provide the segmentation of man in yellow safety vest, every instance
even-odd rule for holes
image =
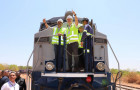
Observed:
[[[78,62],[79,61],[78,56],[78,40],[79,42],[78,37],[78,19],[74,11],[72,11],[72,12],[75,17],[75,23],[73,23],[73,17],[70,15],[68,15],[66,19],[67,23],[66,38],[67,36],[67,48],[68,54],[67,52],[68,58],[68,63],[69,69],[66,71],[71,72],[72,70],[72,56],[74,56],[74,63],[75,61],[74,66],[74,72],[78,72],[79,71]]]
[[[54,27],[53,30],[53,35],[55,36],[52,36],[52,43],[54,46],[55,55],[56,63],[56,70],[57,72],[62,71],[63,65],[63,38],[62,34],[65,34],[63,33],[67,30],[66,29],[62,27],[63,23],[63,20],[62,19],[58,19],[57,22],[57,27]],[[45,19],[43,19],[44,24],[45,22],[45,27],[48,28],[53,28],[51,27],[47,24]],[[57,36],[61,36],[61,47],[59,47],[59,37]],[[58,62],[58,57],[61,57],[59,60]],[[58,56],[58,52],[59,54],[61,56]]]

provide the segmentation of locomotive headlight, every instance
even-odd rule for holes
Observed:
[[[47,62],[46,65],[46,69],[49,70],[53,70],[55,66],[54,65],[52,62]]]
[[[98,62],[96,66],[97,69],[101,71],[103,71],[105,68],[105,64],[102,62]]]

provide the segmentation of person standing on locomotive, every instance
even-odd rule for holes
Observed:
[[[85,27],[81,26],[77,29],[80,31],[78,31],[79,45],[78,49],[79,61],[80,62],[79,65],[80,71],[83,70],[84,70],[85,64],[84,65],[84,60],[83,47],[83,42],[81,41],[84,29],[84,28]]]
[[[63,40],[62,33],[63,35],[66,29],[62,27],[63,23],[63,20],[62,19],[58,19],[57,23],[57,27],[54,27],[53,30],[53,35],[59,35],[58,36],[54,36],[52,38],[52,43],[54,46],[55,53],[56,65],[56,71],[58,72],[62,71],[63,67]],[[61,36],[61,48],[60,46],[61,50],[61,55],[60,56],[61,58],[58,62],[58,56],[59,58],[58,53],[60,53],[59,48],[59,39],[58,41],[59,37],[57,37],[60,36]],[[47,24],[45,19],[43,19],[43,21],[45,24],[46,28],[52,28]]]
[[[73,17],[70,15],[68,15],[66,19],[67,23],[67,28],[66,32],[67,40],[67,48],[68,54],[67,52],[68,58],[68,64],[69,68],[68,71],[71,72],[72,70],[72,55],[74,55],[74,63],[75,61],[74,66],[74,72],[78,72],[79,71],[78,62],[79,61],[78,56],[78,19],[74,11],[72,11],[72,12],[75,17],[75,23],[71,23],[73,22]]]
[[[88,71],[92,71],[93,65],[93,40],[91,36],[93,35],[93,31],[92,27],[88,24],[89,22],[88,18],[83,18],[82,23],[84,27],[83,36],[82,34],[82,39],[80,40],[84,41],[86,37],[87,39],[87,55],[88,59],[87,57],[88,61],[87,59],[88,63]]]

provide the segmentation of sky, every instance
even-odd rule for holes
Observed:
[[[98,31],[106,35],[120,63],[121,69],[128,69],[138,71],[136,70],[140,71],[140,39],[139,41],[140,35],[140,0],[68,0],[14,0],[0,0],[0,63],[8,64],[27,65],[27,62],[30,55],[33,49],[34,34],[38,32],[40,24],[41,23],[43,18],[49,19],[53,17],[64,16],[65,12],[68,11],[74,10],[78,17],[88,17],[89,19],[93,19],[93,22],[96,23]],[[109,47],[108,46],[109,62],[110,68],[118,68],[117,63]],[[30,65],[32,65],[32,60],[31,58]]]

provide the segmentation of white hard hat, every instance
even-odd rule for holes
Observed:
[[[57,24],[59,22],[62,22],[63,24],[63,20],[61,18],[57,20]]]
[[[68,15],[66,19],[72,19],[73,21],[73,17],[70,15]]]

